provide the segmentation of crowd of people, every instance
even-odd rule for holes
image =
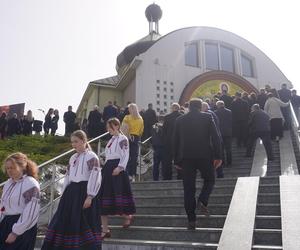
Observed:
[[[64,182],[63,194],[45,235],[42,250],[58,249],[99,249],[103,239],[111,237],[109,226],[109,216],[114,215],[124,216],[123,228],[128,228],[133,222],[133,215],[136,211],[130,182],[134,180],[136,173],[139,143],[143,137],[151,136],[154,151],[153,172],[153,179],[158,181],[161,163],[163,180],[172,179],[173,166],[177,171],[177,178],[183,180],[184,196],[184,205],[188,220],[187,229],[194,230],[196,226],[196,209],[209,216],[208,202],[215,183],[215,176],[223,178],[223,167],[230,167],[233,161],[231,152],[232,138],[236,137],[237,147],[245,147],[245,157],[252,156],[254,143],[257,138],[262,138],[269,162],[273,160],[271,139],[278,141],[283,135],[282,131],[291,127],[289,103],[292,104],[298,117],[300,103],[295,91],[288,90],[285,84],[279,91],[266,87],[257,95],[237,92],[233,98],[226,91],[204,101],[196,97],[182,107],[176,103],[172,104],[171,114],[157,116],[150,103],[147,111],[139,112],[136,104],[130,103],[121,114],[110,101],[102,114],[95,108],[89,115],[87,127],[100,134],[99,124],[105,121],[106,129],[111,136],[105,148],[105,161],[101,162],[98,157],[90,148],[87,134],[82,130],[72,131],[75,118],[71,108],[65,113],[66,133],[70,133],[71,143],[76,152],[70,159]],[[33,250],[36,235],[39,212],[40,187],[37,178],[37,166],[23,153],[16,153],[7,157],[4,163],[4,171],[10,177],[4,186],[0,206],[0,249],[18,250],[16,249]],[[200,171],[204,181],[199,197],[195,199],[196,187],[196,171]],[[48,113],[48,121],[59,114],[53,110]]]

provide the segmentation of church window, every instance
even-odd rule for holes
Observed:
[[[189,66],[199,67],[198,56],[198,48],[197,43],[190,43],[185,45],[185,64]]]
[[[242,54],[241,56],[242,70],[242,75],[246,77],[254,77],[253,67],[253,63],[251,59],[248,57]]]

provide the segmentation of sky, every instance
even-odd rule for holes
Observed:
[[[0,106],[5,105],[25,102],[25,112],[31,108],[36,119],[43,119],[43,114],[38,109],[47,110],[51,107],[60,110],[59,132],[63,132],[62,116],[69,104],[76,111],[85,90],[90,81],[116,75],[115,65],[117,55],[127,46],[148,34],[148,23],[145,17],[145,8],[154,1],[141,0],[0,0]],[[174,0],[158,0],[154,2],[162,7],[163,14],[160,24],[160,33],[163,35],[180,28],[192,26],[208,26],[220,28],[234,33],[246,39],[255,45],[272,59],[296,88],[300,90],[300,83],[298,79],[300,51],[300,37],[298,24],[300,24],[299,5],[297,0],[263,0],[211,0],[207,1],[193,0],[178,1]]]

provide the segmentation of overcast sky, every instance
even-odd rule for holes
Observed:
[[[38,108],[46,110],[50,107],[59,109],[61,117],[69,104],[76,110],[89,81],[111,76],[116,74],[115,68],[116,56],[128,45],[148,34],[148,24],[144,13],[147,6],[154,1],[144,0],[0,0],[0,106],[22,102],[26,102],[25,111],[32,109],[35,117],[41,119],[42,115]],[[210,26],[228,30],[250,41],[268,55],[279,67],[296,88],[300,89],[299,75],[300,42],[299,27],[300,19],[298,1],[294,0],[277,1],[265,0],[211,0],[207,1],[193,0],[178,1],[174,0],[159,0],[154,2],[161,6],[163,14],[160,24],[160,33],[164,35],[176,29],[191,26]]]

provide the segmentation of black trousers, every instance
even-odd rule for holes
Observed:
[[[139,147],[140,137],[135,135],[131,135],[131,137],[129,140],[129,158],[126,169],[127,171],[129,176],[136,176],[137,172],[138,160],[139,151]]]
[[[159,179],[159,167],[162,161],[163,157],[163,147],[161,146],[153,146],[153,169],[152,173],[153,175],[153,179],[154,181],[158,181]]]
[[[165,147],[163,149],[162,167],[162,174],[163,180],[172,180],[172,175],[173,161],[172,152]]]
[[[284,122],[284,129],[286,130],[290,129],[291,125],[291,115],[289,107],[282,107],[281,110],[283,116],[285,121]]]
[[[270,120],[271,134],[271,139],[275,139],[278,135],[281,139],[283,136],[283,120],[280,118],[274,118]]]
[[[204,181],[202,189],[200,194],[198,198],[198,202],[202,202],[206,207],[208,204],[209,197],[213,189],[215,182],[215,171],[213,165],[212,159],[185,159],[182,161],[183,175],[184,197],[184,204],[187,216],[189,221],[195,221],[196,219],[195,208],[196,210],[196,201],[195,197],[196,189],[196,180],[197,170],[199,170]]]
[[[226,163],[226,165],[231,165],[232,163],[232,137],[230,136],[222,136],[223,144],[223,148],[224,156],[226,156],[226,159],[224,159]]]
[[[254,132],[256,133],[251,133],[249,136],[247,148],[247,155],[250,156],[252,155],[253,148],[257,138],[260,138],[262,140],[264,147],[266,151],[268,160],[274,159],[273,158],[273,154],[271,141],[271,137],[270,132]]]
[[[246,146],[247,142],[248,130],[247,126],[247,122],[246,120],[244,121],[236,121],[234,124],[233,129],[234,129],[237,140],[237,146],[240,147],[241,145]]]

